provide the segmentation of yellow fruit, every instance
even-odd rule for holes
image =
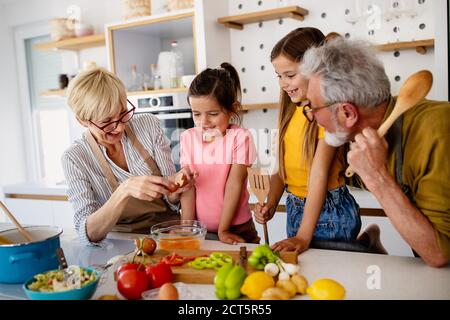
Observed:
[[[297,291],[298,293],[302,295],[305,294],[308,286],[308,284],[307,280],[303,276],[296,274],[295,274],[291,277],[291,281],[296,285]]]
[[[283,289],[288,293],[290,297],[291,297],[295,296],[297,292],[297,288],[295,284],[290,280],[278,280],[276,284],[276,287]]]
[[[272,288],[267,288],[262,294],[261,299],[264,300],[286,300],[290,299],[289,293],[284,290],[284,289],[277,287],[270,287]]]
[[[275,285],[274,279],[263,271],[259,271],[251,273],[245,280],[241,289],[241,293],[247,296],[251,299],[257,300],[260,299],[263,292],[265,290],[268,288],[274,287]]]
[[[334,280],[330,279],[317,279],[311,286],[307,288],[307,292],[310,297],[314,300],[340,300],[344,298],[345,294],[345,288],[341,284]]]
[[[119,300],[119,298],[115,295],[104,295],[100,297],[99,296],[98,300]]]

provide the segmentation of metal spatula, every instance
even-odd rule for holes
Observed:
[[[248,179],[250,183],[250,188],[257,198],[260,205],[263,206],[265,202],[265,200],[269,193],[270,187],[270,180],[269,175],[264,173],[262,169],[256,168],[248,168]],[[269,240],[267,227],[267,223],[263,224],[264,231],[264,235],[265,243],[269,245]]]

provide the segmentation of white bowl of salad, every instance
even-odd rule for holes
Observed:
[[[33,300],[86,300],[91,298],[95,292],[100,278],[100,273],[90,268],[85,268],[77,266],[70,266],[64,270],[53,270],[35,275],[32,279],[28,280],[23,286],[24,291],[28,297]]]

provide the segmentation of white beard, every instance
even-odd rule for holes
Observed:
[[[338,147],[346,143],[349,139],[349,134],[345,132],[341,131],[336,131],[335,133],[331,133],[327,131],[325,131],[325,135],[324,139],[327,144],[334,147]]]

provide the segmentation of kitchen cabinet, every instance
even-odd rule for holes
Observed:
[[[185,75],[197,74],[208,66],[213,68],[218,66],[221,62],[230,61],[230,42],[227,30],[217,25],[216,21],[219,16],[228,11],[227,2],[220,1],[196,0],[194,8],[127,20],[109,24],[105,28],[109,69],[116,74],[125,84],[127,88],[132,87],[132,66],[136,65],[137,73],[149,73],[150,64],[157,64],[160,53],[172,50],[170,46],[172,41],[176,40],[183,57],[183,67]],[[137,93],[132,90],[127,94],[132,95],[153,94],[156,90],[141,91]],[[167,64],[162,64],[157,68],[167,70]],[[174,92],[183,88],[174,88]],[[170,87],[163,90],[171,91]]]

